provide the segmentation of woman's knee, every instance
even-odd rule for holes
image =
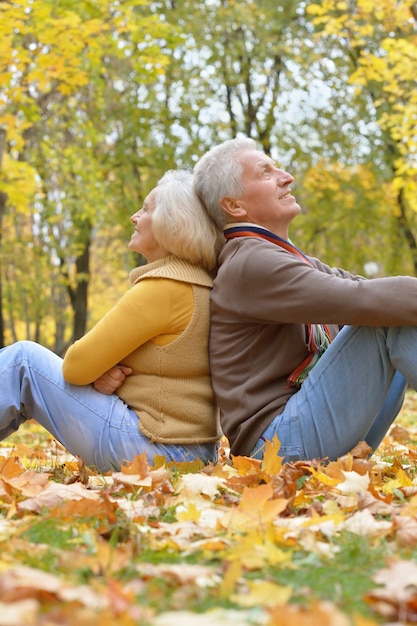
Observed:
[[[61,358],[47,348],[35,342],[28,340],[21,340],[4,348],[1,352],[4,358],[0,358],[0,363],[5,367],[25,365],[31,369],[37,369],[42,365],[55,370],[56,367],[60,367]]]

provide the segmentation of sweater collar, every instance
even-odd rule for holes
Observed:
[[[150,263],[134,268],[129,275],[129,281],[132,286],[143,278],[151,277],[172,278],[172,279],[207,287],[212,287],[212,277],[202,266],[188,262],[173,255],[169,255]]]
[[[129,274],[129,282],[133,285],[139,278],[153,270],[158,269],[169,263],[173,259],[173,255],[169,255],[155,261],[141,265],[133,269]]]

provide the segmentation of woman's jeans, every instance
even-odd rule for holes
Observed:
[[[365,440],[374,452],[402,407],[407,384],[417,391],[417,328],[413,327],[344,327],[312,370],[298,391],[291,397],[282,413],[277,415],[261,436],[254,448],[251,457],[262,458],[266,440],[272,440],[276,434],[281,445],[279,454],[287,460],[335,459],[350,451],[360,440]]]
[[[102,471],[119,468],[121,463],[132,460],[137,455],[145,453],[151,465],[156,455],[164,456],[167,461],[188,461],[199,459],[208,462],[217,460],[217,444],[178,445],[174,444],[153,443],[139,431],[139,417],[116,395],[105,395],[95,390],[92,385],[78,386],[67,383],[62,377],[62,359],[41,345],[27,341],[21,341],[0,350],[0,441],[18,429],[25,420],[33,418],[47,430],[75,456],[80,456],[87,465],[96,467]]]

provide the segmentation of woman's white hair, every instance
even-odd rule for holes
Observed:
[[[195,264],[199,264],[209,271],[215,268],[219,251],[223,241],[223,233],[215,224],[205,210],[194,189],[192,172],[184,170],[169,170],[159,181],[156,187],[156,203],[152,215],[152,230],[155,237],[162,246],[171,254]]]
[[[237,154],[245,150],[259,150],[255,140],[245,137],[238,137],[226,141],[210,149],[197,163],[194,168],[194,184],[197,194],[206,207],[211,218],[219,227],[223,227],[227,220],[227,215],[223,210],[220,204],[223,197],[238,197],[244,192],[242,180],[243,169],[237,158]]]

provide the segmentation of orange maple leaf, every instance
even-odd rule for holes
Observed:
[[[149,467],[146,455],[146,453],[142,453],[142,454],[135,456],[133,460],[121,466],[121,472],[125,474],[133,474],[141,476],[142,478],[146,477],[149,473]]]
[[[233,512],[231,518],[232,526],[245,527],[250,527],[256,524],[263,524],[271,522],[282,512],[287,508],[288,500],[283,498],[273,499],[273,487],[271,482],[254,488],[244,487],[239,505]]]

